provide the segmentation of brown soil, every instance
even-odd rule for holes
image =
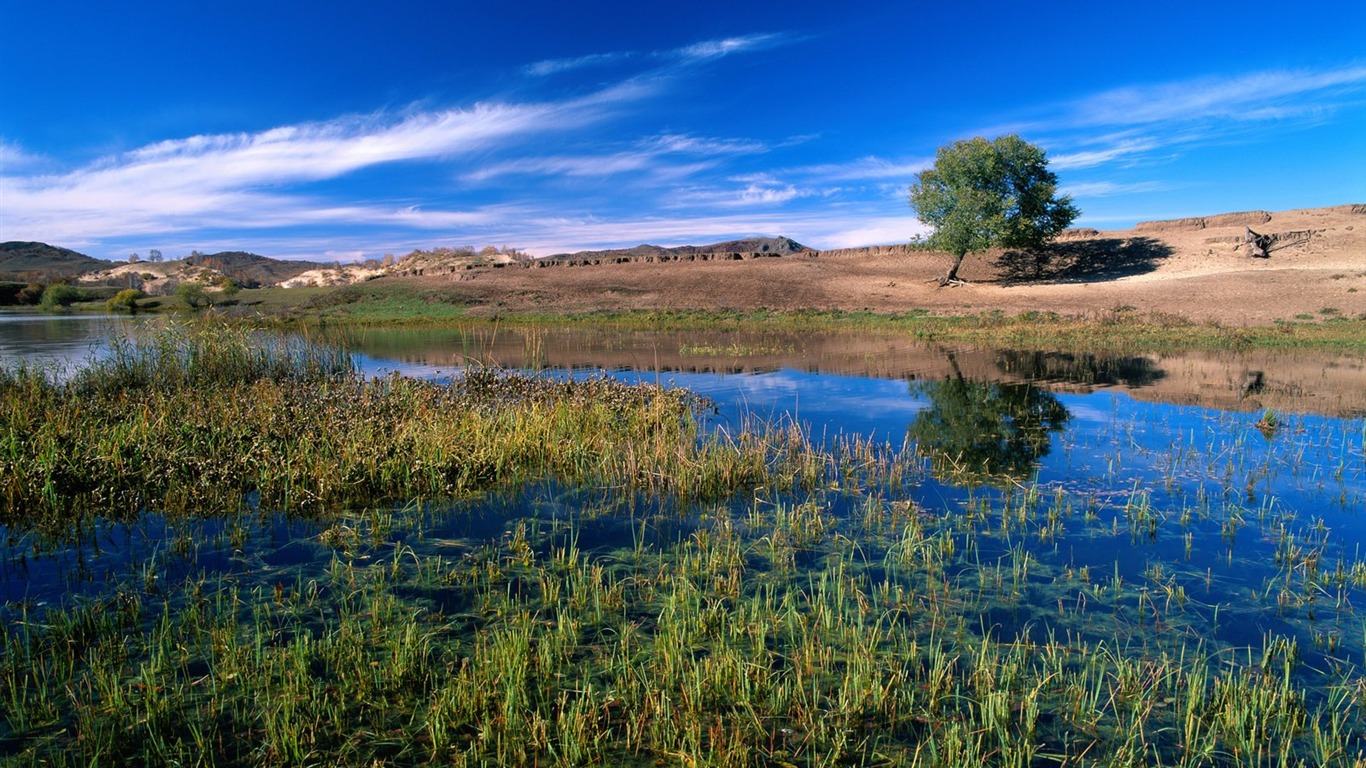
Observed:
[[[943,313],[1050,311],[1077,317],[1107,313],[1119,307],[1233,325],[1259,325],[1300,315],[1366,317],[1366,206],[1346,205],[1275,213],[1256,212],[1141,224],[1130,231],[1073,231],[1056,243],[1048,261],[998,252],[970,255],[959,272],[967,285],[940,287],[935,281],[950,265],[949,255],[891,247],[742,260],[649,263],[643,262],[539,268],[483,268],[440,277],[394,278],[441,290],[477,306],[476,312],[574,312],[641,309],[830,310],[897,312],[920,309]],[[1266,258],[1253,257],[1242,240],[1249,225],[1258,233],[1279,235]]]

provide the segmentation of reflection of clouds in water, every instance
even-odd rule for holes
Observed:
[[[1098,392],[1085,395],[1057,395],[1058,399],[1068,409],[1072,422],[1079,422],[1105,424],[1112,423],[1116,417],[1114,400],[1116,393],[1106,392]]]
[[[712,421],[723,428],[738,428],[749,420],[773,423],[793,417],[805,425],[815,437],[857,433],[900,442],[913,416],[926,407],[924,400],[911,395],[904,381],[811,373],[785,369],[773,372],[728,374],[675,372],[663,375],[648,371],[546,370],[537,375],[582,378],[604,375],[623,381],[687,389],[715,401],[718,411]],[[463,367],[426,365],[354,354],[358,368],[367,376],[383,376],[393,373],[435,381],[462,375]]]
[[[911,396],[904,381],[810,373],[785,369],[776,372],[757,374],[691,375],[676,377],[676,383],[718,401],[723,419],[738,424],[748,416],[769,422],[791,417],[806,425],[814,436],[856,433],[901,441],[908,423],[925,407],[923,402]]]

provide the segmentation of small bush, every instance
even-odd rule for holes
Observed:
[[[192,309],[199,309],[209,306],[211,301],[203,285],[197,282],[187,281],[179,284],[175,290],[175,296]]]
[[[137,301],[143,297],[142,292],[136,289],[122,289],[106,301],[106,306],[109,312],[123,312],[134,313],[138,310]]]
[[[44,310],[51,310],[68,307],[73,303],[81,299],[82,293],[77,287],[64,283],[55,283],[48,286],[43,292],[40,305]]]

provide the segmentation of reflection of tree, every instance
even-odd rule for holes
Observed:
[[[1107,385],[1122,384],[1132,387],[1147,387],[1167,375],[1150,358],[1140,357],[1106,356],[1087,353],[1074,353],[1003,350],[997,353],[997,367],[1004,373],[1033,381],[1044,381],[1091,385]]]
[[[1002,482],[1021,479],[1032,473],[1038,460],[1049,453],[1051,434],[1064,428],[1071,415],[1053,394],[1029,384],[979,382],[957,377],[941,381],[912,383],[912,393],[928,397],[929,407],[917,414],[907,433],[931,459],[934,475],[944,480]]]

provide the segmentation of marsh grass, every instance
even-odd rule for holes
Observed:
[[[6,525],[61,526],[89,516],[132,517],[148,511],[176,515],[232,514],[247,508],[310,514],[381,499],[444,498],[549,475],[571,480],[700,497],[722,496],[765,479],[773,453],[765,439],[702,440],[697,417],[702,401],[686,392],[645,385],[631,386],[603,378],[577,380],[544,378],[480,369],[444,383],[400,378],[366,379],[355,371],[346,355],[330,345],[210,325],[189,330],[177,327],[135,341],[115,343],[110,356],[65,381],[29,367],[0,370],[0,422],[5,426],[0,478]]]
[[[166,542],[141,561],[76,578],[107,583],[52,604],[18,599],[0,609],[7,626],[0,662],[0,756],[19,764],[906,766],[1347,766],[1366,760],[1366,629],[1356,609],[1366,591],[1366,561],[1339,540],[1326,514],[1302,514],[1275,500],[1285,485],[1340,486],[1340,511],[1360,506],[1359,438],[1283,414],[1270,442],[1247,414],[1152,449],[1122,420],[1084,445],[1064,440],[1057,450],[1096,480],[981,486],[931,504],[914,492],[930,480],[930,459],[912,448],[849,436],[816,444],[797,425],[748,423],[732,432],[701,432],[693,398],[657,388],[543,379],[478,370],[459,382],[368,381],[326,366],[301,379],[229,375],[204,385],[84,395],[29,370],[2,373],[7,415],[50,404],[66,423],[143,408],[199,437],[189,441],[139,416],[126,431],[182,448],[156,458],[176,489],[204,475],[234,503],[148,504],[185,527],[139,537]],[[28,447],[12,428],[9,442],[54,467],[78,466],[74,425]],[[203,452],[229,463],[239,450],[272,451],[251,473],[176,468]],[[103,519],[119,510],[53,483],[55,509]],[[317,515],[306,535],[273,540],[263,519],[266,510]],[[128,471],[100,477],[156,501],[157,475]],[[1304,445],[1333,442],[1339,466],[1308,458]],[[247,419],[246,444],[218,427],[225,417]],[[23,571],[25,552],[9,542],[4,573]],[[210,536],[195,533],[213,509],[229,516]],[[214,551],[232,552],[234,567],[211,567]]]

